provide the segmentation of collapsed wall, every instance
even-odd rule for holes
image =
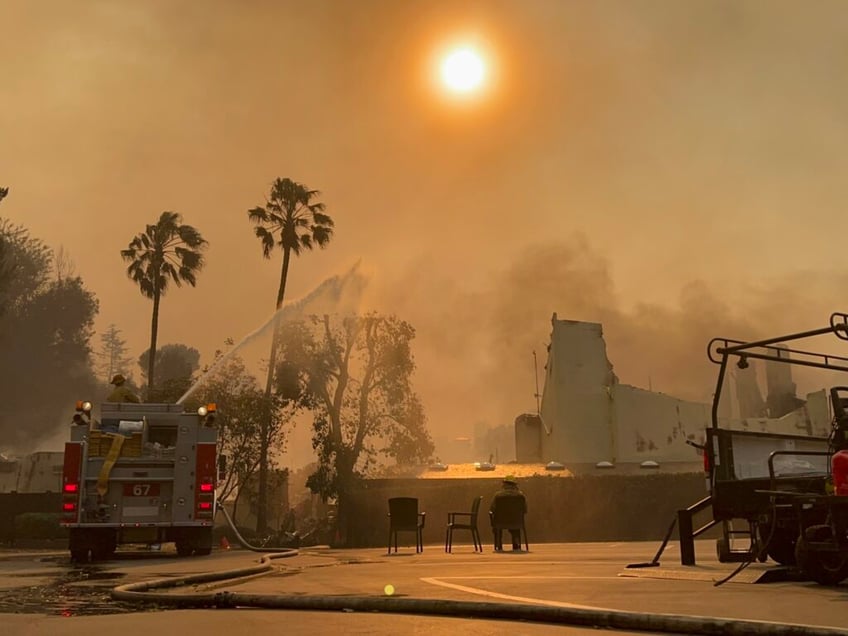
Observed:
[[[613,463],[652,461],[697,463],[699,459],[695,449],[686,444],[687,440],[702,444],[710,418],[710,405],[691,402],[619,383],[608,358],[601,324],[558,319],[554,313],[541,408],[543,428],[541,439],[542,452],[545,460],[561,462],[568,465],[606,461]]]
[[[695,446],[704,442],[706,428],[711,426],[711,404],[694,402],[620,383],[608,358],[601,324],[559,319],[554,312],[538,426],[532,416],[522,415],[516,421],[516,448],[518,462],[538,461],[536,455],[541,453],[541,460],[561,462],[569,467],[600,462],[621,463],[641,463],[647,460],[690,464],[685,469],[694,469],[702,460]],[[795,397],[795,388],[788,365],[766,364],[768,396],[762,399],[753,368],[735,373],[735,386],[726,388],[728,394],[734,392],[733,405],[721,403],[719,416],[722,427],[753,431],[762,430],[787,434],[824,436],[829,429],[830,415],[825,390],[809,394],[806,401]]]

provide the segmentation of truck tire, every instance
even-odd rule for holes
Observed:
[[[774,561],[781,565],[790,566],[796,565],[796,555],[797,529],[793,532],[779,526],[772,531],[771,523],[758,523],[758,531],[761,544],[765,547],[767,555]]]
[[[787,536],[783,535],[776,539],[772,539],[767,549],[767,554],[772,560],[781,565],[788,566],[793,566],[797,564],[796,553],[796,540],[787,538]]]
[[[176,549],[178,556],[183,557],[187,557],[192,555],[195,549],[194,542],[187,538],[179,538],[175,543]]]
[[[796,558],[797,566],[805,576],[822,585],[837,585],[848,577],[848,554],[837,552],[825,552],[811,550],[805,538],[801,535],[796,542]]]
[[[732,562],[732,556],[730,553],[730,548],[729,541],[725,537],[716,538],[716,552],[719,562],[723,563]]]
[[[207,556],[212,553],[213,537],[212,528],[198,529],[195,536],[195,545],[194,554],[198,556]]]
[[[200,529],[187,529],[178,537],[175,540],[176,549],[179,556],[185,557],[193,555],[204,556],[211,554],[212,546],[212,528],[202,528]]]
[[[106,532],[103,536],[99,536],[96,544],[91,549],[92,561],[104,561],[109,560],[113,557],[117,547],[117,539],[114,532]]]
[[[71,561],[75,563],[88,563],[90,548],[91,543],[89,533],[84,529],[74,528],[69,531],[69,549],[71,557]]]

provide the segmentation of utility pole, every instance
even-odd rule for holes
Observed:
[[[540,415],[540,398],[538,378],[538,371],[537,358],[535,350],[533,350],[534,365],[535,385],[535,392],[534,396],[536,399],[537,411],[537,415]]]

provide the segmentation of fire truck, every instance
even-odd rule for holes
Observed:
[[[213,522],[216,510],[217,430],[214,424],[216,410],[214,405],[202,406],[195,412],[187,412],[178,404],[103,403],[100,407],[100,420],[93,418],[91,402],[78,402],[64,452],[61,523],[69,532],[69,548],[72,561],[104,560],[111,557],[119,544],[142,544],[155,545],[173,541],[179,556],[207,555],[211,552]]]

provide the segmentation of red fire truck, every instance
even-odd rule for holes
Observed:
[[[185,412],[182,405],[169,404],[103,403],[100,407],[100,420],[93,418],[91,403],[79,401],[65,448],[62,484],[62,525],[69,529],[69,548],[72,560],[82,562],[109,558],[120,544],[160,544],[174,541],[178,555],[207,555],[211,552],[213,521],[216,509],[217,441],[214,405],[202,406],[195,412]]]

